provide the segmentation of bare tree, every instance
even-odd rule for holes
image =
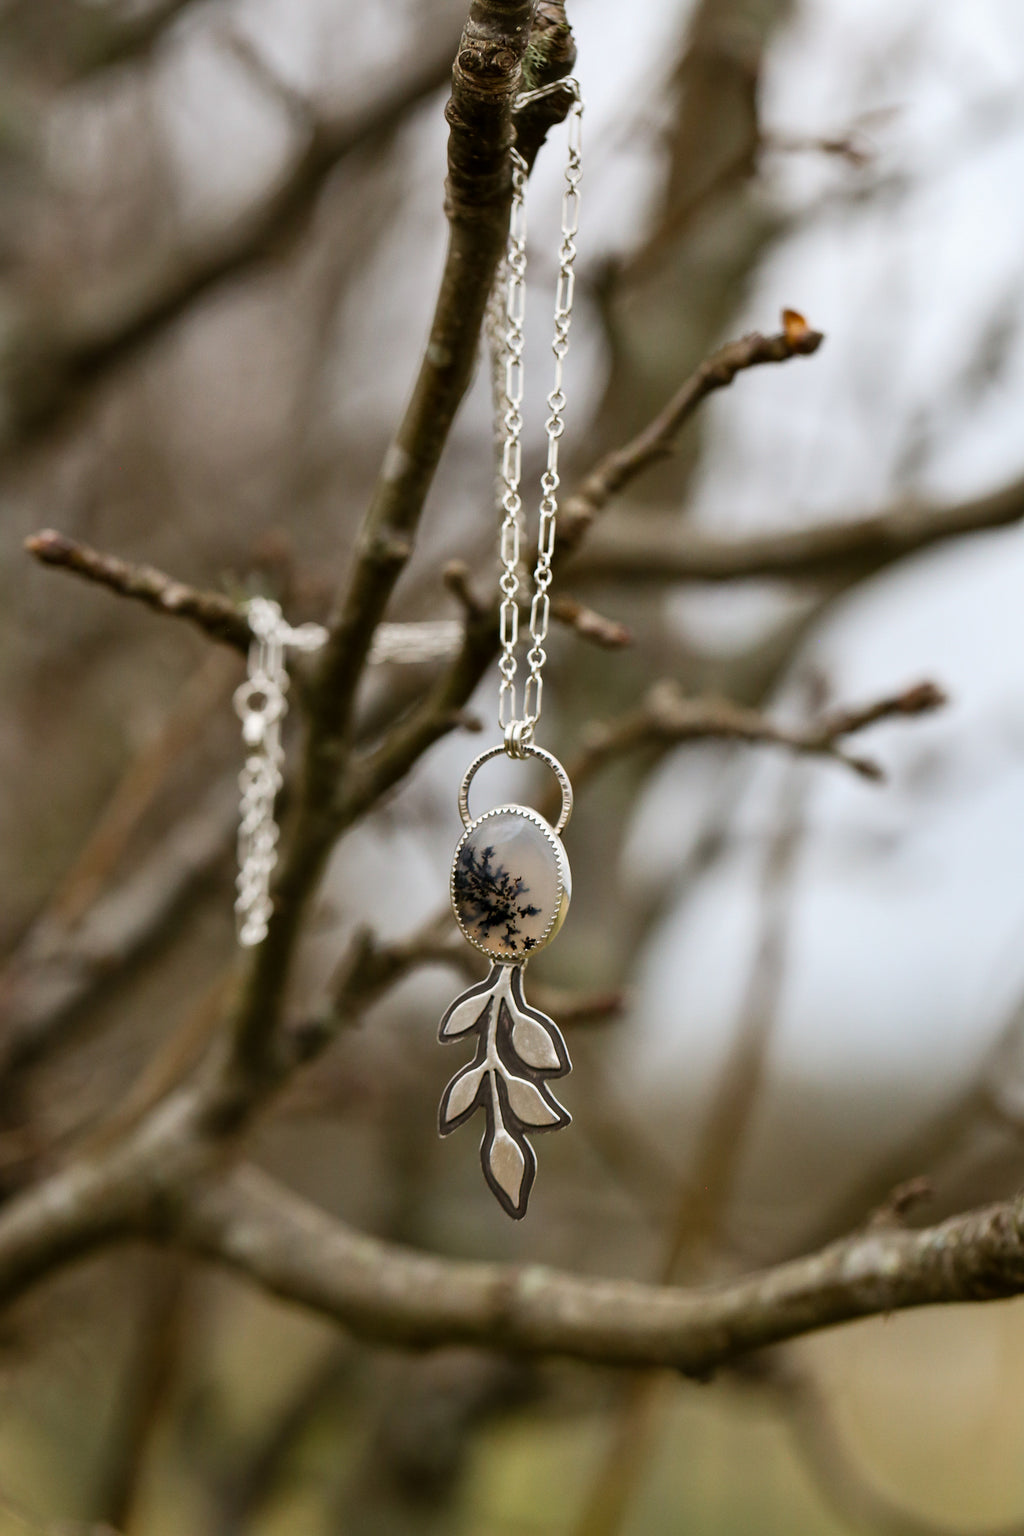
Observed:
[[[576,1133],[611,1191],[603,1220],[589,1224],[575,1209],[588,1178],[570,1150],[548,1175],[564,1202],[517,1254],[454,1256],[492,1244],[439,1197],[421,1049],[396,1046],[396,1020],[433,1024],[431,968],[478,974],[444,911],[383,935],[330,865],[364,833],[399,828],[433,747],[477,722],[475,697],[499,649],[489,518],[461,501],[443,524],[427,501],[468,453],[451,429],[478,365],[486,309],[507,239],[512,132],[531,166],[569,105],[558,90],[515,111],[517,95],[570,73],[576,49],[561,0],[474,0],[458,37],[450,7],[428,7],[362,102],[310,100],[269,63],[226,6],[173,3],[128,8],[10,4],[0,26],[23,82],[28,120],[66,101],[71,124],[102,100],[138,134],[135,197],[78,242],[67,271],[44,253],[61,190],[12,171],[2,196],[24,216],[6,258],[15,318],[4,337],[1,468],[28,518],[47,500],[74,531],[32,531],[24,546],[37,561],[103,589],[81,620],[72,594],[50,596],[18,655],[32,692],[70,710],[74,729],[150,704],[149,728],[56,796],[73,825],[96,824],[72,860],[73,832],[33,865],[20,905],[6,917],[0,1048],[0,1294],[32,1343],[33,1311],[83,1278],[82,1329],[111,1287],[130,1315],[85,1518],[97,1529],[142,1530],[142,1473],[161,1419],[193,1427],[210,1408],[183,1368],[190,1328],[208,1326],[203,1278],[211,1266],[344,1332],[286,1374],[263,1428],[201,1467],[212,1530],[250,1530],[315,1415],[358,1377],[376,1426],[349,1478],[323,1491],[320,1520],[348,1530],[452,1530],[451,1493],[479,1426],[548,1394],[552,1359],[612,1368],[616,1434],[585,1504],[579,1536],[622,1528],[665,1369],[702,1382],[720,1372],[778,1404],[841,1513],[866,1530],[930,1530],[863,1483],[803,1368],[778,1346],[852,1320],[913,1308],[1012,1297],[1024,1290],[1024,1202],[976,1204],[916,1230],[905,1218],[958,1133],[987,1114],[1013,1120],[988,1067],[941,1123],[866,1176],[805,1250],[753,1267],[726,1231],[737,1165],[756,1110],[782,974],[787,892],[801,842],[804,775],[835,771],[885,781],[859,739],[880,721],[913,721],[945,703],[938,682],[895,677],[887,695],[837,707],[818,688],[797,721],[767,703],[810,626],[852,587],[941,542],[1020,522],[1024,480],[957,504],[911,505],[728,538],[636,506],[610,526],[604,514],[644,484],[662,503],[685,493],[702,403],[758,369],[768,390],[778,365],[812,368],[824,337],[792,309],[776,331],[716,344],[737,284],[769,234],[743,199],[769,141],[756,112],[761,56],[786,7],[769,6],[734,48],[737,5],[698,4],[678,56],[665,202],[641,250],[592,282],[614,367],[560,519],[556,564],[567,760],[590,813],[582,861],[601,892],[582,901],[581,932],[621,927],[598,966],[580,956],[540,975],[533,995],[579,1039],[583,1084]],[[654,914],[618,906],[599,875],[621,843],[619,807],[679,745],[714,741],[794,759],[765,870],[762,936],[740,1024],[683,1182],[602,1092],[599,1028],[621,1012],[630,950]],[[387,445],[332,431],[328,333],[367,272],[387,268],[385,212],[406,164],[396,147],[436,122],[449,69],[447,239],[433,316],[405,410]],[[250,638],[243,600],[257,589],[328,625],[326,647],[293,668],[295,736],[282,806],[285,827],[267,940],[238,960],[228,930],[234,816],[231,697]],[[273,122],[272,171],[226,218],[182,234],[174,224],[174,179],[142,80],[200,29]],[[223,437],[194,459],[172,439],[173,368],[185,370],[175,430],[187,441],[188,348],[223,356],[238,306],[256,306],[242,346],[255,349],[273,311],[296,313],[268,404],[226,405]],[[649,593],[767,577],[784,582],[796,599],[767,639],[711,667],[649,617]],[[622,339],[645,304],[670,322],[693,228],[734,219],[733,262],[703,331],[691,316],[669,387]],[[455,612],[461,640],[444,663],[403,669],[370,664],[384,617]],[[289,1161],[288,1132],[322,1117],[377,1139],[368,1193],[354,1142],[342,1183]],[[273,418],[280,437],[270,469],[238,425],[249,409]],[[629,664],[603,692],[602,658],[614,651]],[[848,135],[812,147],[861,162]],[[487,502],[488,444],[470,481]],[[323,935],[344,948],[328,980]],[[149,560],[205,572],[195,585]],[[252,527],[285,524],[290,535],[252,538]],[[711,817],[699,860],[722,832]],[[181,640],[165,653],[159,618]],[[694,113],[711,124],[702,155]]]

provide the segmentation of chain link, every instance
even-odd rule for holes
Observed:
[[[499,617],[500,662],[499,723],[503,729],[513,722],[516,710],[516,650],[519,620],[518,597],[522,501],[520,492],[522,412],[524,372],[523,358],[527,260],[525,194],[528,165],[518,150],[512,149],[512,196],[506,262],[504,402],[504,438],[500,474],[503,487],[499,553],[502,571],[499,583],[502,594]]]
[[[518,150],[512,149],[512,199],[506,263],[506,296],[504,441],[501,468],[503,518],[500,531],[501,593],[499,636],[501,651],[498,721],[506,736],[507,749],[515,755],[532,741],[534,728],[541,715],[552,575],[558,507],[559,473],[559,442],[565,427],[564,361],[567,354],[574,296],[576,237],[579,225],[582,97],[576,80],[568,78],[517,98],[516,108],[561,89],[570,89],[574,100],[568,116],[568,154],[561,208],[561,239],[554,311],[554,381],[547,399],[547,460],[542,476],[536,561],[529,617],[530,648],[525,658],[530,671],[524,688],[522,717],[517,717],[516,654],[519,633],[520,543],[522,529],[521,462],[526,255],[525,191],[528,166]]]

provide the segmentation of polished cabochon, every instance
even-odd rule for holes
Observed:
[[[454,856],[450,887],[453,910],[462,932],[471,943],[495,960],[518,964],[540,950],[556,936],[568,909],[571,892],[571,876],[564,848],[557,834],[537,812],[514,803],[492,809],[471,822],[460,840]]]

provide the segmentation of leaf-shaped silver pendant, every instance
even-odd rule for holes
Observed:
[[[526,1004],[522,989],[522,964],[494,963],[486,980],[463,993],[451,1005],[440,1023],[439,1036],[442,1042],[476,1033],[476,1056],[451,1079],[442,1097],[438,1119],[440,1135],[446,1136],[466,1122],[478,1108],[484,1108],[486,1124],[479,1152],[485,1178],[505,1211],[516,1220],[524,1217],[536,1172],[536,1157],[525,1133],[555,1130],[572,1119],[550,1090],[548,1080],[566,1075],[572,1068],[562,1034],[550,1018]]]

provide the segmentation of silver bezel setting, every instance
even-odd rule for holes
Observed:
[[[567,913],[571,897],[571,873],[565,849],[559,837],[544,818],[531,808],[513,802],[488,810],[468,823],[456,847],[452,862],[449,887],[452,909],[460,930],[467,941],[494,962],[510,965],[520,965],[544,948],[557,934]],[[553,914],[542,934],[535,940],[527,955],[509,955],[489,947],[477,939],[464,924],[456,903],[455,878],[462,850],[467,841],[479,827],[494,817],[511,814],[517,815],[531,822],[542,831],[555,856],[556,882],[557,888]]]

